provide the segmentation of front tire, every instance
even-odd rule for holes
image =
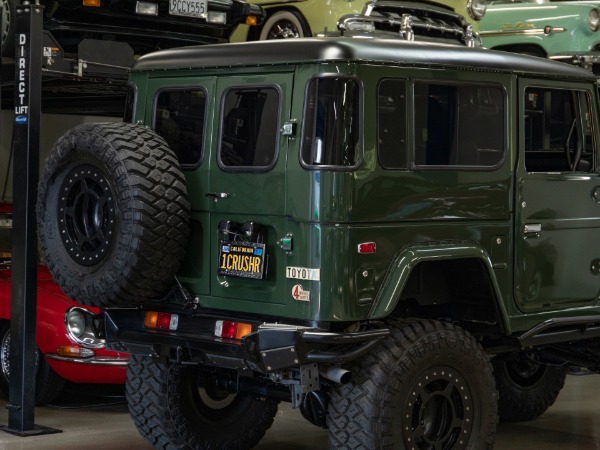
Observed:
[[[367,450],[398,449],[482,450],[492,448],[497,424],[497,400],[491,366],[483,350],[473,337],[458,327],[435,321],[391,322],[391,336],[354,367],[354,381],[333,390],[328,413],[330,447],[338,450],[363,449]]]
[[[210,382],[196,368],[156,363],[150,358],[133,355],[128,366],[126,389],[126,394],[131,416],[140,434],[157,449],[169,450],[182,449],[240,450],[254,447],[272,424],[279,404],[276,400],[244,394],[229,394],[212,387]]]
[[[40,355],[39,350],[36,350],[36,369],[35,392],[35,403],[38,405],[49,403],[58,397],[62,390],[66,382],[63,378],[58,375],[46,362],[44,358]],[[10,362],[10,343],[11,339],[10,328],[10,324],[7,322],[0,326],[0,388],[7,396],[9,392]]]
[[[138,305],[162,299],[174,282],[174,277],[184,256],[189,228],[189,208],[185,180],[175,155],[162,138],[147,128],[125,123],[90,123],[74,127],[58,140],[46,161],[38,192],[38,231],[44,258],[55,280],[69,297],[82,304],[101,307]]]
[[[519,353],[505,357],[497,357],[492,361],[499,397],[498,404],[500,420],[508,422],[526,421],[531,420],[543,414],[556,400],[565,383],[568,370],[567,367],[546,365],[536,360],[534,355],[527,353]]]
[[[265,22],[260,31],[259,40],[299,38],[310,36],[310,32],[305,20],[299,13],[291,10],[280,10],[270,15]]]

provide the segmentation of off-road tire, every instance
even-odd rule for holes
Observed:
[[[387,324],[391,327],[391,336],[383,342],[353,367],[354,378],[352,382],[333,389],[328,414],[330,448],[338,450],[362,449],[367,450],[415,449],[480,450],[492,448],[497,424],[497,398],[491,366],[481,346],[465,331],[452,325],[435,321],[394,321]]]
[[[230,403],[224,403],[223,408],[213,408],[202,400],[199,390],[197,368],[177,365],[167,365],[155,362],[150,358],[133,355],[127,369],[126,395],[131,416],[140,434],[158,450],[198,450],[202,449],[219,450],[242,450],[254,447],[272,424],[277,411],[278,401],[251,395],[230,394]]]
[[[259,40],[299,38],[310,36],[309,28],[303,16],[299,13],[293,10],[284,9],[272,13],[267,18],[261,28],[259,35]]]
[[[542,415],[556,400],[565,383],[568,368],[543,364],[529,358],[527,354],[523,353],[506,358],[497,357],[492,362],[499,397],[498,402],[499,417],[501,421],[510,422],[527,421]]]
[[[15,36],[16,2],[19,0],[0,0],[0,4],[2,8],[0,15],[0,31],[1,47],[0,52],[3,57],[12,57],[14,54]]]
[[[185,180],[175,155],[163,139],[151,130],[144,127],[125,123],[91,123],[76,126],[57,141],[46,162],[38,193],[38,232],[44,259],[56,281],[67,295],[79,303],[96,306],[131,306],[160,300],[174,283],[174,277],[184,256],[189,230],[189,209]]]
[[[66,382],[67,381],[57,374],[47,363],[38,350],[36,357],[36,363],[37,367],[36,371],[35,392],[35,404],[40,405],[46,404],[51,402],[59,396]],[[7,397],[9,393],[9,384],[10,364],[9,366],[10,353],[8,349],[10,345],[10,322],[3,322],[0,326],[0,388]]]

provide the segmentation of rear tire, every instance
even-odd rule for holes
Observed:
[[[498,405],[500,420],[508,422],[526,421],[531,420],[543,414],[556,400],[565,383],[568,368],[560,366],[551,366],[536,361],[533,356],[526,353],[519,353],[505,357],[496,357],[492,362],[499,395]]]
[[[127,372],[126,394],[131,416],[140,434],[157,449],[169,450],[182,449],[240,450],[254,447],[272,424],[277,410],[278,401],[245,394],[229,394],[210,387],[206,384],[200,385],[200,373],[196,368],[155,363],[151,358],[132,355]]]
[[[332,394],[328,412],[330,447],[339,450],[363,449],[368,450],[391,449],[399,450],[410,449],[479,450],[492,448],[497,424],[497,400],[491,366],[484,351],[471,335],[459,328],[446,323],[433,321],[391,322],[391,336],[352,368],[355,376],[352,382],[335,388]]]
[[[46,162],[38,193],[38,231],[44,258],[55,280],[67,295],[79,303],[101,307],[138,305],[162,299],[174,282],[174,277],[184,256],[189,228],[189,208],[185,180],[175,156],[161,137],[148,128],[124,123],[90,123],[74,127],[58,140]]]

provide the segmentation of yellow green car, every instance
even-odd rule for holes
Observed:
[[[325,32],[337,32],[337,22],[340,17],[350,14],[359,14],[369,4],[393,5],[403,8],[430,6],[448,8],[454,12],[461,15],[477,30],[479,21],[485,13],[487,5],[487,0],[463,0],[413,1],[391,0],[383,1],[347,0],[249,0],[248,3],[262,6],[267,13],[267,18],[260,27],[249,27],[245,25],[240,25],[231,37],[231,42],[238,42],[250,40],[259,40],[310,37]]]

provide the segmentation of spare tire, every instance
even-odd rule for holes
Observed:
[[[141,126],[123,123],[89,123],[74,127],[57,141],[46,161],[39,187],[37,208],[39,237],[43,256],[55,280],[67,295],[81,304],[96,306],[136,306],[147,302],[161,300],[174,282],[174,277],[184,256],[189,230],[189,207],[185,180],[175,155],[163,139],[151,130]]]

